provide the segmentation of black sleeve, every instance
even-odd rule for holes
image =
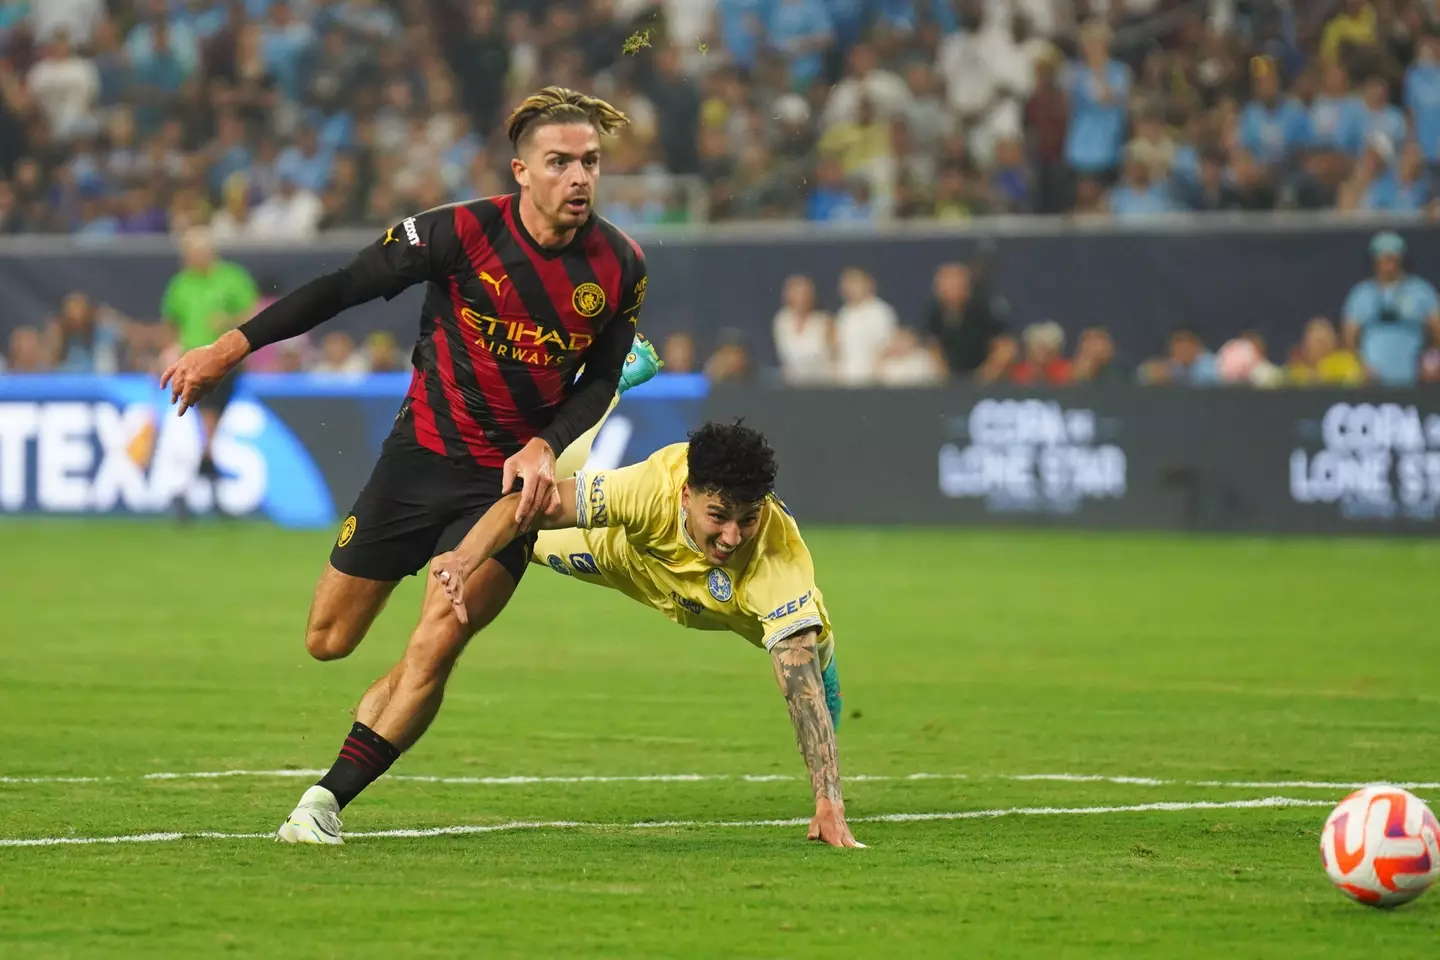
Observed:
[[[584,366],[573,393],[563,401],[550,425],[539,433],[538,437],[545,440],[557,456],[604,416],[617,390],[622,370],[634,340],[634,333],[648,284],[648,276],[643,258],[637,252],[636,259],[622,280],[622,299],[619,311],[609,321],[583,356]]]
[[[938,340],[944,334],[944,325],[942,307],[937,299],[932,299],[926,310],[927,322],[927,330],[930,335]]]
[[[983,326],[990,338],[1002,336],[1007,332],[1009,316],[1011,311],[1009,301],[1001,294],[993,290],[988,282],[981,282],[974,292],[974,302],[981,311],[980,316]]]
[[[458,247],[449,208],[439,208],[402,221],[358,254],[346,268],[318,277],[284,296],[238,328],[253,350],[308,332],[348,308],[383,297],[388,301],[415,284],[442,278],[448,273],[448,256]]]

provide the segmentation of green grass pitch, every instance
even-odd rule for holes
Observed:
[[[839,852],[804,842],[804,827],[760,822],[809,816],[812,800],[765,654],[726,634],[685,631],[623,598],[532,567],[511,610],[467,650],[436,726],[392,771],[409,778],[554,777],[518,784],[385,778],[346,811],[347,832],[580,821],[586,824],[406,838],[358,837],[341,849],[283,847],[258,838],[0,848],[0,956],[511,957],[1330,957],[1434,955],[1440,892],[1388,914],[1353,905],[1328,886],[1317,852],[1319,827],[1342,787],[1234,785],[1238,781],[1440,780],[1436,544],[811,529],[809,539],[835,623],[847,708],[840,742],[848,811],[867,850]],[[4,520],[0,536],[0,840],[209,831],[252,835],[274,830],[312,777],[275,775],[146,779],[153,772],[291,771],[330,765],[361,690],[397,656],[418,607],[418,583],[405,584],[356,656],[326,665],[308,660],[300,638],[311,589],[329,548],[326,535],[258,527]],[[1033,811],[995,818],[877,821],[885,815],[1011,810]],[[1078,813],[1055,810],[1161,804],[1173,809]],[[1024,778],[1036,774],[1145,778],[1150,782]],[[1273,796],[1312,806],[1233,806]]]

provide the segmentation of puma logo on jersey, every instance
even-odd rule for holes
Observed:
[[[501,286],[504,281],[508,279],[508,275],[502,275],[498,280],[485,271],[481,271],[478,275],[479,279],[493,286],[497,297],[501,295]]]

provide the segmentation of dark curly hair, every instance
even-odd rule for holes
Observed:
[[[730,424],[708,422],[689,435],[688,462],[688,485],[699,493],[714,494],[733,504],[751,504],[760,502],[772,493],[778,470],[774,452],[762,434],[738,421]]]

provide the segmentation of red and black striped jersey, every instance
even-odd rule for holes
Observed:
[[[563,403],[589,383],[604,381],[611,387],[602,399],[608,404],[631,346],[647,283],[645,260],[638,245],[614,225],[593,214],[564,248],[541,248],[519,219],[518,196],[501,195],[436,208],[402,220],[363,251],[345,272],[358,290],[391,299],[414,284],[426,284],[418,341],[412,355],[413,375],[408,395],[416,441],[435,452],[497,468],[535,436],[545,437],[557,454],[603,414],[603,405],[584,423],[556,417]]]

